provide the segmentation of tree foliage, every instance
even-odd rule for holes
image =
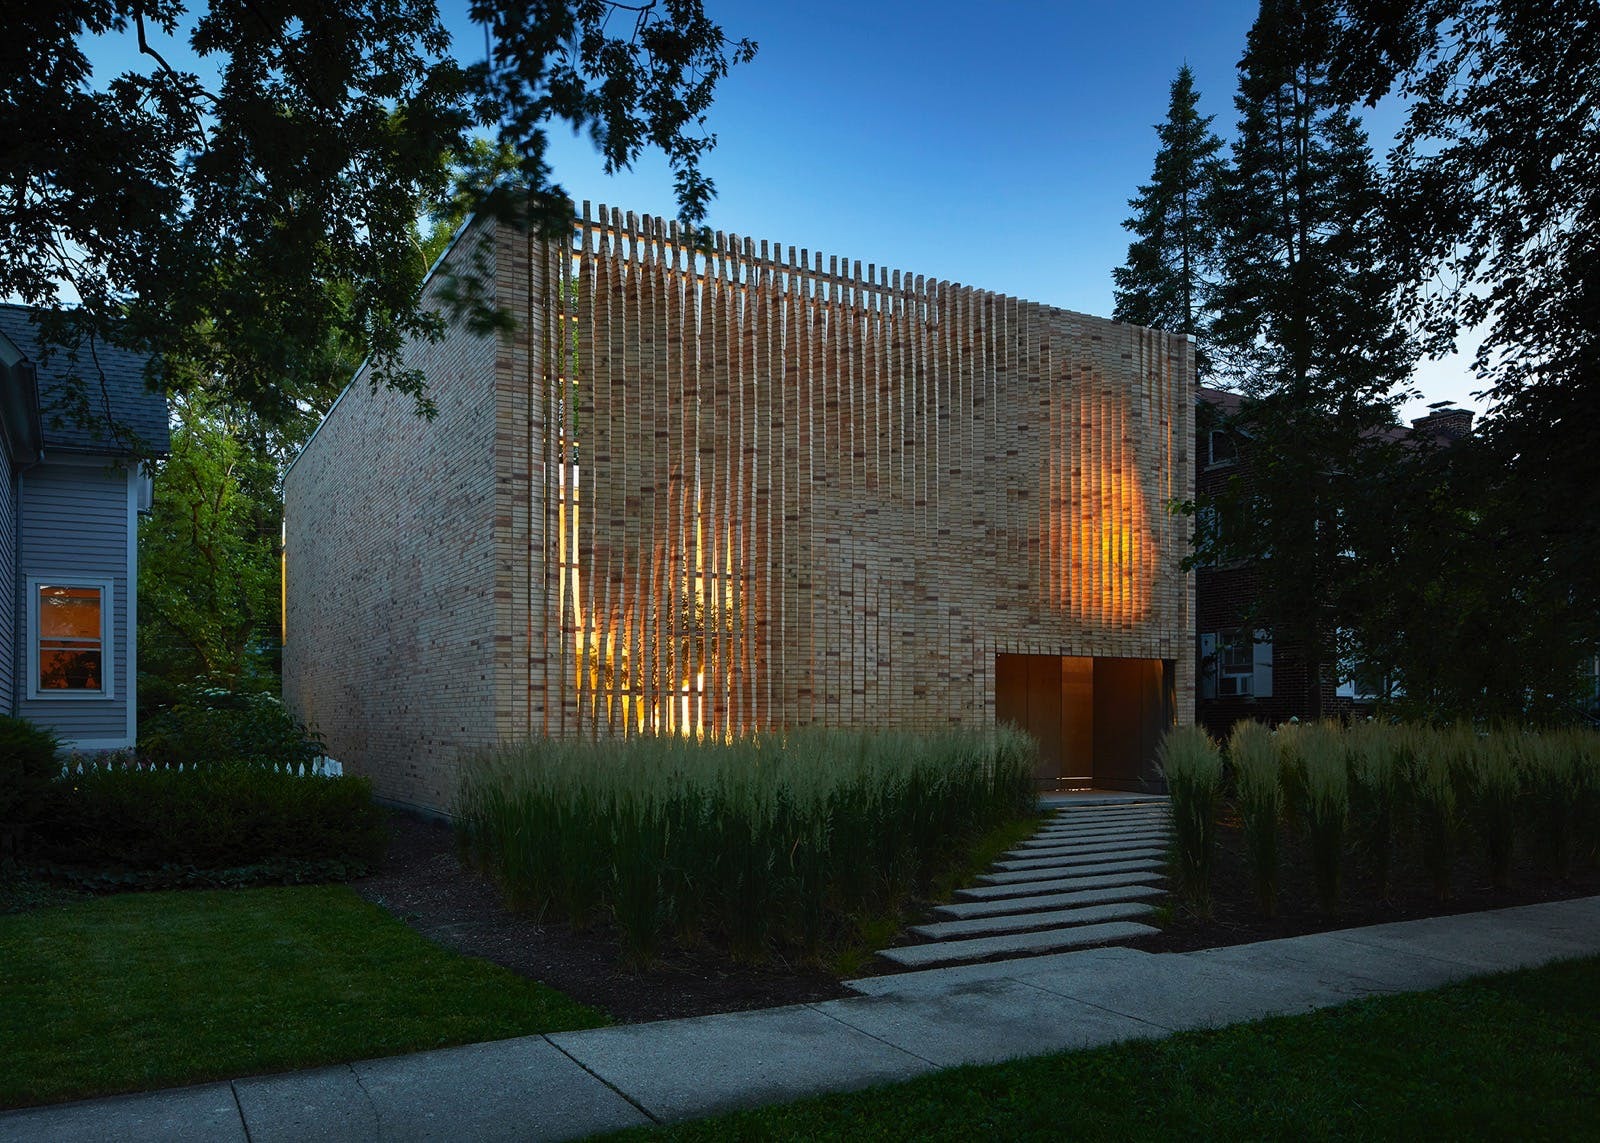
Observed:
[[[1216,233],[1206,206],[1220,168],[1222,142],[1210,128],[1214,117],[1199,115],[1193,72],[1184,64],[1171,85],[1167,120],[1156,126],[1159,142],[1150,183],[1140,187],[1138,195],[1128,202],[1134,213],[1122,225],[1136,237],[1130,244],[1126,264],[1113,270],[1115,320],[1197,336],[1197,373],[1203,378],[1209,371],[1206,336],[1209,319],[1203,304],[1216,253]]]
[[[139,609],[141,674],[175,685],[199,681],[232,689],[270,686],[277,674],[281,505],[276,457],[249,416],[203,388],[193,387],[175,399],[171,452],[157,467],[153,508],[140,525]]]
[[[335,341],[371,361],[374,380],[410,394],[428,411],[425,378],[402,365],[401,349],[409,339],[439,337],[442,319],[417,304],[427,261],[414,225],[426,203],[480,201],[495,214],[549,227],[566,221],[570,207],[546,160],[546,132],[554,122],[591,133],[612,169],[630,164],[649,146],[664,151],[676,175],[682,218],[700,221],[713,190],[699,164],[715,139],[701,129],[716,83],[755,46],[729,42],[696,0],[664,0],[632,6],[598,0],[496,3],[472,0],[471,15],[491,31],[491,58],[466,66],[456,60],[434,0],[214,0],[191,11],[183,0],[64,0],[10,11],[0,58],[0,294],[60,311],[63,285],[83,300],[56,329],[63,338],[100,337],[156,352],[171,386],[195,376],[211,378],[266,427],[303,415],[311,396],[296,388]],[[87,47],[95,37],[131,38],[144,65],[101,82],[92,74]],[[509,147],[515,164],[468,164],[453,181],[449,157],[472,157],[474,133],[488,130]],[[216,81],[171,66],[166,55],[182,35]]]
[[[1240,64],[1239,123],[1231,160],[1210,205],[1219,241],[1219,278],[1209,295],[1212,346],[1219,374],[1246,397],[1234,428],[1247,438],[1251,480],[1234,482],[1215,507],[1221,535],[1208,538],[1212,554],[1256,564],[1255,626],[1273,628],[1278,641],[1299,648],[1313,684],[1311,715],[1321,714],[1318,681],[1339,657],[1338,633],[1346,629],[1346,570],[1363,516],[1377,508],[1361,486],[1388,462],[1384,433],[1395,427],[1396,388],[1406,381],[1413,361],[1412,344],[1394,311],[1399,279],[1381,247],[1381,193],[1364,132],[1329,83],[1331,5],[1315,0],[1264,0]]]
[[[1569,621],[1549,651],[1600,644],[1600,329],[1600,93],[1600,13],[1586,0],[1345,0],[1340,26],[1338,78],[1350,94],[1374,102],[1392,91],[1406,99],[1407,118],[1391,157],[1390,223],[1384,247],[1408,281],[1407,310],[1436,354],[1448,350],[1462,330],[1476,326],[1483,337],[1474,363],[1494,406],[1487,425],[1484,511],[1503,551],[1516,552],[1526,577],[1500,585],[1510,599],[1546,598],[1546,613]]]

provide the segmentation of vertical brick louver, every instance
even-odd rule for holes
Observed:
[[[413,347],[441,413],[430,425],[358,376],[286,479],[288,566],[286,697],[323,730],[333,755],[374,777],[384,796],[441,809],[448,803],[458,753],[520,735],[725,734],[811,723],[929,728],[994,721],[996,653],[1160,659],[1174,663],[1178,720],[1193,719],[1194,678],[1188,520],[1168,507],[1192,496],[1193,363],[1187,340],[912,274],[716,233],[698,243],[671,222],[585,206],[568,247],[477,223],[448,257],[493,250],[495,299],[519,319],[516,334],[490,341],[456,329],[441,343]]]

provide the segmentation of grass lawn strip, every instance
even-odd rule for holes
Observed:
[[[686,1140],[769,1139],[844,1140],[1013,1139],[1563,1139],[1596,1138],[1600,1112],[1600,957],[1456,984],[1433,992],[1363,1000],[1311,1014],[992,1066],[952,1069],[899,1085],[768,1108],[667,1128],[621,1133],[614,1139],[657,1135]]]
[[[12,1107],[333,1063],[521,1035],[593,1027],[609,1022],[603,1014],[485,961],[458,956],[422,938],[343,885],[125,894],[0,918],[0,1039],[7,1065],[0,1069],[0,1106]]]

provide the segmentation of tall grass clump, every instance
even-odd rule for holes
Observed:
[[[539,739],[486,753],[465,764],[454,808],[463,853],[499,879],[509,902],[527,911],[557,911],[577,926],[604,917],[616,923],[626,961],[640,967],[652,961],[663,939],[719,944],[743,960],[758,960],[777,948],[813,955],[859,918],[892,908],[904,894],[925,891],[936,873],[982,833],[1034,810],[1034,743],[1018,731],[952,731],[936,735],[809,729],[721,742],[652,737],[597,742]]]
[[[1510,733],[1474,735],[1461,741],[1458,757],[1461,771],[1461,786],[1466,792],[1469,811],[1474,830],[1483,851],[1485,866],[1494,888],[1509,886],[1515,838],[1515,829],[1522,802],[1522,777],[1516,740]]]
[[[1198,916],[1209,917],[1211,910],[1211,881],[1215,850],[1216,818],[1222,783],[1222,757],[1216,744],[1200,726],[1181,726],[1168,731],[1157,752],[1167,782],[1171,806],[1175,881],[1182,901]]]
[[[1305,803],[1304,768],[1301,753],[1301,744],[1304,727],[1297,720],[1280,724],[1271,734],[1278,759],[1280,784],[1284,793],[1283,818],[1286,832],[1290,838],[1297,839],[1304,830],[1303,809]]]
[[[1242,820],[1245,845],[1260,906],[1267,917],[1276,915],[1279,857],[1278,834],[1283,807],[1283,789],[1280,781],[1278,755],[1270,733],[1263,724],[1250,720],[1235,723],[1229,738],[1228,753],[1233,772],[1238,809]]]
[[[1379,899],[1388,900],[1392,892],[1394,859],[1402,812],[1403,794],[1411,781],[1409,737],[1396,728],[1372,722],[1354,724],[1347,733],[1346,745],[1351,781],[1351,814],[1354,840],[1367,861]]]
[[[1314,878],[1320,905],[1327,913],[1337,911],[1341,894],[1343,851],[1350,806],[1349,786],[1344,744],[1339,727],[1333,724],[1322,723],[1303,727],[1298,732],[1304,795],[1304,816],[1310,845]]]
[[[1450,897],[1452,868],[1455,862],[1461,828],[1460,808],[1457,793],[1457,777],[1474,746],[1471,728],[1456,727],[1448,732],[1415,728],[1409,730],[1414,744],[1413,793],[1417,819],[1417,831],[1423,864],[1432,882],[1436,896],[1442,900]]]

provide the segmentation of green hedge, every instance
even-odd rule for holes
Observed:
[[[211,870],[271,864],[331,862],[363,867],[380,857],[385,839],[382,811],[372,803],[370,783],[364,778],[303,776],[266,767],[235,763],[185,769],[89,764],[57,781],[51,822],[41,832],[39,856],[54,863],[147,870],[176,867]]]

